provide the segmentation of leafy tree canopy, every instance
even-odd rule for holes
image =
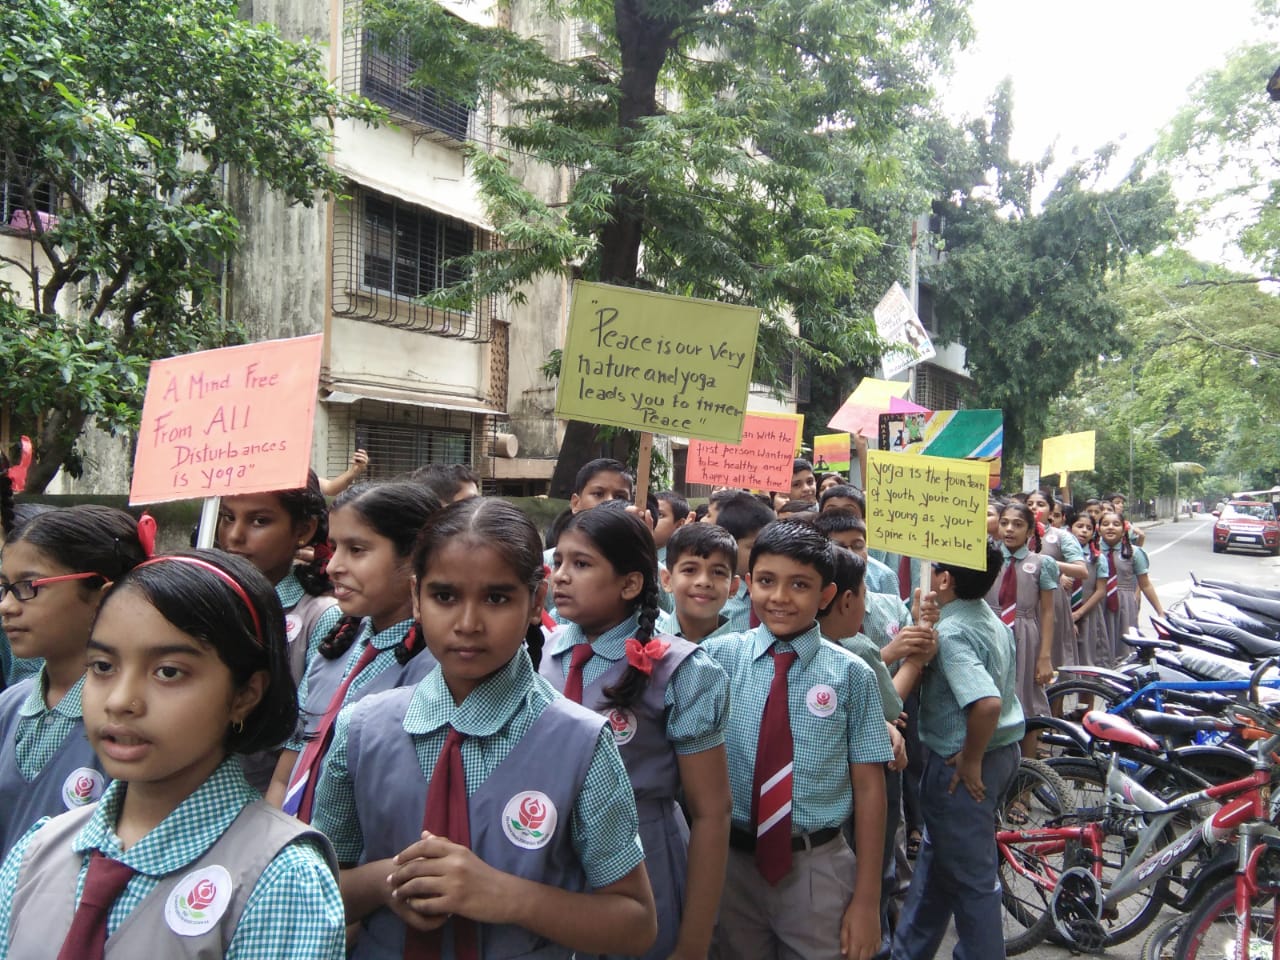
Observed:
[[[342,181],[326,164],[333,116],[377,118],[380,112],[330,89],[316,48],[284,41],[273,28],[240,20],[234,0],[26,0],[0,9],[0,157],[13,206],[25,209],[32,224],[26,256],[0,258],[13,282],[0,290],[0,366],[19,374],[0,381],[0,403],[9,407],[19,429],[37,436],[35,464],[28,479],[30,489],[41,490],[61,465],[77,471],[76,439],[90,416],[105,429],[128,429],[136,424],[148,360],[235,341],[238,332],[221,322],[217,295],[224,259],[235,249],[241,230],[222,193],[224,167],[230,164],[265,181],[293,202],[311,205],[320,191],[338,190]],[[56,198],[56,219],[38,217],[50,193]]]

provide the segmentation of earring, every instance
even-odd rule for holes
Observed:
[[[244,725],[243,721],[237,721],[232,723],[232,728],[234,732],[238,735],[243,733],[244,729]]]

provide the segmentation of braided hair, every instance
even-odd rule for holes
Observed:
[[[11,534],[15,526],[13,481],[9,474],[9,460],[0,452],[0,530],[4,531],[0,539],[0,543]]]
[[[658,607],[657,555],[652,533],[638,516],[626,510],[627,505],[621,501],[610,501],[573,515],[562,532],[576,531],[589,540],[601,553],[619,576],[639,572],[643,578],[643,587],[633,603],[632,613],[638,613],[638,625],[635,639],[642,645],[647,644],[655,635]],[[629,664],[617,684],[603,690],[609,706],[620,709],[630,707],[644,694],[649,678],[646,673]]]
[[[313,548],[315,555],[312,561],[294,565],[293,572],[304,590],[308,595],[321,596],[333,589],[326,572],[328,556],[328,506],[321,490],[318,477],[314,470],[309,469],[306,485],[301,488],[279,491],[274,494],[295,525],[302,525],[312,520],[316,521],[315,532],[305,545]]]

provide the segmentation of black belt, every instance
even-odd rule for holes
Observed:
[[[839,835],[839,828],[832,828],[823,829],[809,833],[796,834],[791,837],[791,849],[796,852],[812,849],[828,843]],[[748,831],[733,826],[730,831],[729,846],[733,849],[743,852],[754,852],[756,848],[756,837]]]

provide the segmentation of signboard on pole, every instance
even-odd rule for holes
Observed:
[[[1043,440],[1040,467],[1041,476],[1082,471],[1089,471],[1094,469],[1096,431],[1090,430],[1047,438]]]
[[[891,378],[909,368],[936,355],[935,350],[926,330],[901,285],[895,282],[872,312],[879,335],[890,347],[881,360],[884,378]]]
[[[972,569],[986,569],[986,508],[988,500],[987,463],[922,456],[902,456],[888,451],[868,450],[866,501],[867,542],[873,547],[904,556],[953,564]]]
[[[305,487],[310,460],[321,353],[321,335],[216,349],[155,361],[151,364],[138,438],[130,496],[131,505]]]
[[[604,284],[575,282],[562,361],[555,412],[557,417],[625,428],[736,444],[742,439],[745,408],[751,380],[760,315],[759,309],[661,294]]]

